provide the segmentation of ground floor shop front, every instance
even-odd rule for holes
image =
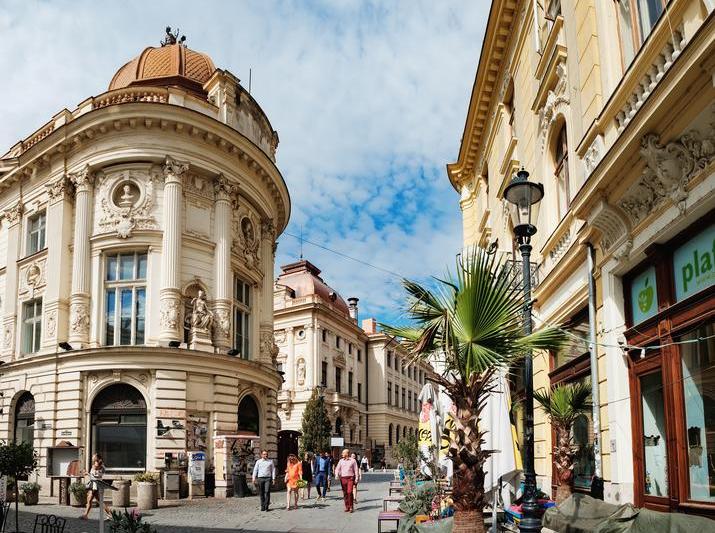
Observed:
[[[188,452],[204,451],[206,472],[214,473],[218,494],[230,485],[234,457],[250,461],[242,449],[221,450],[225,443],[221,436],[242,436],[241,447],[262,448],[275,454],[277,429],[276,392],[279,378],[275,371],[263,365],[230,357],[187,351],[137,348],[118,351],[114,349],[77,351],[55,356],[21,360],[8,364],[0,382],[4,412],[0,420],[0,440],[31,443],[38,454],[37,478],[45,494],[57,489],[57,478],[76,475],[89,468],[92,455],[98,453],[104,457],[108,477],[127,478],[144,471],[159,472],[167,468],[185,470],[188,466]]]

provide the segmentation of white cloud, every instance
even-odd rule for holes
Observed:
[[[289,186],[293,202],[292,234],[302,225],[307,238],[404,275],[419,277],[443,272],[461,244],[461,227],[457,198],[446,177],[443,166],[456,157],[488,9],[488,1],[411,1],[367,2],[355,0],[296,2],[97,2],[85,1],[26,2],[17,0],[0,4],[0,68],[4,82],[0,88],[0,153],[44,123],[56,112],[104,91],[114,72],[144,47],[157,44],[167,24],[180,27],[192,48],[209,53],[216,65],[234,72],[246,86],[252,68],[252,91],[281,137],[277,160]],[[401,293],[398,286],[383,273],[306,245],[304,251],[341,294],[359,296],[365,311],[389,318]],[[283,264],[297,257],[297,240],[283,236],[276,261]]]

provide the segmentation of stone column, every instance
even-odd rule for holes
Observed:
[[[231,313],[233,274],[231,266],[231,253],[232,235],[231,231],[232,213],[232,202],[236,189],[225,176],[219,175],[214,182],[215,196],[215,218],[214,223],[216,240],[215,253],[215,293],[214,304],[215,324],[213,337],[215,346],[223,350],[231,349]]]
[[[288,327],[285,329],[286,333],[287,346],[286,365],[284,369],[285,374],[284,376],[285,382],[281,388],[289,393],[295,391],[296,385],[296,371],[297,359],[295,353],[295,331],[293,327]]]
[[[7,240],[7,257],[5,279],[5,287],[3,317],[3,335],[2,354],[15,360],[15,346],[17,333],[18,294],[17,296],[18,275],[17,262],[19,255],[21,224],[23,209],[22,198],[16,204],[4,211],[4,219],[9,226]]]
[[[60,342],[68,340],[68,298],[70,294],[70,276],[65,275],[72,269],[72,257],[66,252],[72,236],[72,213],[69,193],[71,188],[68,176],[63,175],[46,185],[49,198],[49,202],[47,210],[47,236],[46,241],[48,245],[47,266],[53,271],[53,275],[47,276],[47,284],[43,301],[44,322],[42,346],[48,348],[55,346]]]
[[[181,256],[183,192],[182,179],[189,167],[188,163],[178,162],[167,155],[163,169],[163,173],[165,181],[164,192],[163,219],[163,231],[161,265],[160,315],[160,331],[159,338],[161,342],[179,341],[183,339],[182,307],[180,282],[181,278]]]
[[[70,303],[70,322],[69,341],[75,349],[86,347],[89,341],[90,319],[90,246],[94,176],[87,165],[79,172],[70,175],[70,179],[75,187],[75,221],[74,226],[72,276]]]
[[[272,219],[263,219],[261,226],[261,258],[263,277],[263,281],[261,289],[260,310],[260,324],[259,328],[260,340],[260,362],[272,365],[274,356],[277,352],[274,347],[273,334],[273,276],[275,244],[275,229]]]

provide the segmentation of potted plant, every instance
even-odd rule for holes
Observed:
[[[4,475],[12,477],[16,480],[27,477],[37,469],[37,454],[31,444],[24,442],[19,444],[12,442],[7,444],[4,443],[0,444],[0,475]],[[19,531],[19,484],[17,481],[14,488],[15,504],[15,531]]]
[[[158,507],[158,501],[157,486],[158,474],[147,472],[143,472],[134,476],[134,480],[137,484],[137,505],[139,509],[144,510],[154,509]]]
[[[444,361],[444,374],[436,377],[437,382],[453,400],[455,430],[449,433],[449,456],[453,463],[453,499],[455,511],[453,526],[454,533],[484,533],[484,524],[482,512],[487,503],[484,490],[485,462],[495,452],[483,449],[483,436],[488,429],[479,421],[485,402],[499,373],[533,351],[559,350],[565,343],[567,335],[558,328],[546,327],[528,335],[524,335],[524,296],[515,280],[512,265],[479,247],[462,255],[456,266],[456,274],[435,280],[435,288],[407,280],[402,282],[407,294],[406,313],[411,323],[403,327],[382,326],[385,333],[402,339],[414,360],[427,360],[435,356]]]
[[[577,418],[583,414],[591,411],[592,407],[590,399],[591,387],[587,381],[555,386],[548,391],[534,391],[534,398],[540,405],[549,419],[556,433],[556,443],[553,453],[553,460],[557,473],[557,485],[556,501],[558,505],[572,494],[574,480],[573,469],[576,450],[573,445],[572,434],[572,427]]]
[[[112,511],[110,520],[108,523],[110,533],[156,533],[156,530],[146,523],[142,522],[142,516],[138,509],[132,509],[128,512],[126,509],[122,512]]]
[[[22,485],[22,489],[24,498],[25,505],[37,505],[39,500],[39,491],[41,487],[37,482],[27,482]]]
[[[69,488],[70,496],[70,505],[74,507],[86,507],[87,489],[85,483],[79,481],[75,481],[70,484]]]

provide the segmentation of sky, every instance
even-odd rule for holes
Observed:
[[[400,321],[403,299],[399,276],[424,281],[452,266],[461,244],[461,218],[457,196],[446,175],[445,164],[456,161],[489,8],[489,0],[385,0],[381,2],[349,0],[261,1],[48,1],[0,0],[0,154],[38,128],[62,108],[72,109],[83,99],[104,92],[115,71],[147,46],[157,46],[167,25],[180,29],[189,48],[209,54],[218,67],[231,71],[247,87],[251,69],[251,91],[280,135],[276,162],[287,183],[292,199],[291,222],[279,240],[275,268],[299,259],[301,230],[304,237],[303,256],[322,270],[323,279],[345,298],[360,297],[360,318],[372,316],[383,322]],[[377,268],[344,258],[345,254]]]

